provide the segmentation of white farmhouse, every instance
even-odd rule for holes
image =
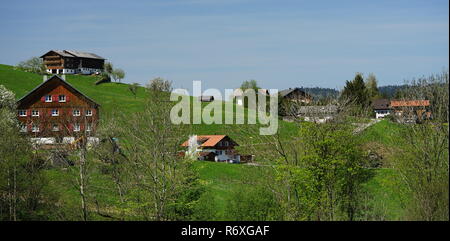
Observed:
[[[197,156],[199,160],[206,160],[219,162],[223,162],[240,163],[240,155],[235,151],[234,147],[239,145],[226,135],[200,135],[192,137],[181,145],[190,149],[186,153],[186,155],[193,155]]]
[[[374,100],[372,104],[372,107],[376,115],[376,119],[384,118],[385,117],[390,114],[391,114],[391,109],[389,100],[385,99],[376,99],[378,100]]]

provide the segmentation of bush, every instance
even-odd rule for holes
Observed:
[[[273,194],[268,190],[262,187],[257,187],[250,189],[241,189],[232,194],[229,204],[226,208],[226,219],[236,221],[269,221],[280,220],[283,218],[280,214],[280,207]]]

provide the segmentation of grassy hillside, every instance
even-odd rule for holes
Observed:
[[[401,150],[404,140],[400,134],[403,129],[402,125],[385,120],[382,120],[363,131],[358,137],[362,144],[362,148],[368,151],[374,152],[381,156],[382,168],[373,169],[373,176],[364,186],[367,192],[372,198],[368,203],[373,209],[371,218],[378,220],[401,220],[403,215],[404,205],[406,198],[403,193],[398,191],[402,187],[396,172],[392,167],[396,160],[396,156]]]
[[[391,163],[395,161],[395,153],[402,140],[395,134],[401,131],[401,126],[387,121],[382,121],[363,131],[359,136],[365,150],[375,151],[383,156],[383,169],[374,170],[374,176],[365,186],[367,191],[373,198],[370,204],[379,214],[378,219],[399,220],[402,213],[401,201],[402,197],[398,197],[397,187],[395,181],[395,171],[389,168]],[[206,183],[207,191],[206,196],[215,208],[217,219],[224,219],[228,200],[234,191],[242,189],[246,184],[244,180],[250,173],[255,174],[259,167],[206,162],[198,162],[194,165],[198,168],[201,179]],[[144,88],[140,86],[136,99],[130,91],[127,84],[115,83],[109,83],[98,85],[93,84],[99,79],[94,76],[66,75],[68,82],[101,105],[102,119],[117,110],[123,113],[131,113],[138,112],[144,108]],[[200,134],[228,134],[241,145],[237,150],[244,154],[258,154],[259,152],[249,149],[247,145],[263,142],[258,136],[260,125],[208,125],[202,124],[193,126],[193,133]],[[20,98],[42,82],[42,76],[36,74],[15,70],[12,66],[0,65],[0,84],[16,93],[16,99]],[[79,209],[79,197],[73,187],[70,171],[53,169],[47,171],[51,179],[51,188],[60,192],[62,205],[74,210]],[[112,192],[112,181],[99,174],[95,174],[93,178],[94,187],[103,189],[102,196],[95,197],[104,203],[112,205],[118,201],[108,194]],[[279,121],[279,132],[281,137],[287,139],[298,136],[298,126],[294,123]],[[268,148],[264,144],[258,148]]]
[[[100,110],[102,114],[109,113],[116,109],[121,109],[122,111],[131,113],[142,109],[144,97],[144,88],[140,87],[135,98],[129,90],[127,84],[117,83],[107,83],[99,85],[95,85],[95,82],[100,78],[96,76],[70,75],[66,75],[66,80],[80,91],[94,100],[102,106]],[[16,95],[16,99],[18,99],[25,95],[43,81],[41,75],[15,70],[14,67],[6,65],[0,65],[0,84],[13,91]]]

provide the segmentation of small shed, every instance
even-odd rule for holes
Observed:
[[[210,102],[214,101],[214,96],[200,96],[200,98],[199,98],[201,102]]]

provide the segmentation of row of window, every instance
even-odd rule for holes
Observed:
[[[218,146],[229,146],[229,142],[227,141],[222,141],[224,142],[220,142],[219,141]]]
[[[40,114],[39,110],[32,110],[31,112],[31,116],[36,117],[38,117]],[[19,116],[23,117],[27,116],[27,111],[25,110],[19,110],[18,113]],[[51,112],[51,116],[59,116],[59,110],[57,109],[52,109]],[[72,115],[75,116],[81,116],[81,111],[77,109],[76,109],[72,111]],[[92,116],[92,110],[86,110],[85,112],[85,116]]]
[[[377,111],[378,114],[388,114],[391,112],[387,110],[380,110],[382,111]]]
[[[69,99],[64,95],[47,95],[43,98],[44,102],[65,102]]]
[[[31,132],[38,133],[36,132],[40,132],[40,128],[38,124],[32,124],[31,128]],[[72,127],[74,132],[79,132],[81,129],[81,127],[79,123],[76,123],[72,125]],[[28,132],[28,130],[27,125],[22,123],[20,127],[20,132]],[[60,126],[57,124],[53,124],[52,127],[52,131],[54,131],[56,132],[60,130]],[[87,123],[86,125],[86,129],[84,129],[88,132],[92,131],[92,127],[91,123]]]

